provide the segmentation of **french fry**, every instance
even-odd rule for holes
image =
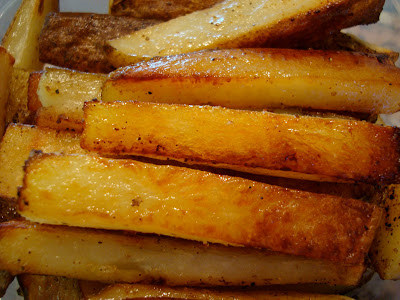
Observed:
[[[17,198],[18,191],[18,187],[22,185],[23,173],[23,168],[25,161],[29,156],[32,150],[38,150],[46,152],[84,153],[87,152],[80,147],[78,135],[65,132],[58,132],[54,130],[18,124],[9,125],[0,145],[0,198],[4,198],[8,199]]]
[[[1,69],[0,76],[0,140],[3,135],[5,130],[6,118],[7,107],[9,92],[9,84],[11,76],[9,75],[11,74],[14,62],[14,58],[6,51],[7,50],[0,45],[0,71]]]
[[[157,56],[163,56],[191,52],[206,49],[222,48],[273,47],[291,48],[300,41],[320,39],[327,33],[356,25],[374,22],[378,20],[384,1],[380,0],[357,1],[341,0],[337,1],[327,0],[322,1],[310,0],[300,2],[292,0],[284,2],[256,0],[249,2],[241,2],[233,0],[226,0],[210,8],[192,13],[139,31],[119,38],[108,41],[110,62],[116,67],[124,66]]]
[[[155,165],[132,160],[116,160],[87,155],[71,155],[39,154],[30,158],[25,168],[26,173],[18,204],[20,214],[31,221],[43,223],[109,229],[132,230],[140,232],[161,234],[200,241],[260,248],[317,259],[322,259],[351,264],[359,264],[363,262],[374,236],[375,227],[379,224],[381,210],[377,207],[357,200],[282,188],[236,177],[225,176],[203,171],[167,165]]]
[[[102,231],[84,228],[32,224],[25,221],[13,221],[0,224],[0,265],[14,274],[25,273],[46,274],[106,282],[136,282],[147,283],[162,282],[168,285],[207,286],[220,286],[277,285],[301,283],[315,283],[351,286],[357,283],[364,269],[364,265],[346,265],[323,261],[309,259],[260,250],[199,243],[167,237],[135,234],[131,235],[120,232]]]
[[[203,51],[166,57],[160,57],[116,70],[109,75],[103,87],[102,101],[131,100],[154,102],[191,104],[206,104],[245,109],[258,109],[288,107],[312,108],[318,110],[326,110],[360,112],[372,114],[381,113],[393,113],[400,110],[400,70],[391,64],[382,64],[377,58],[350,52],[318,51],[282,49],[230,49],[222,50]]]
[[[114,69],[108,59],[103,47],[107,39],[113,39],[133,32],[161,22],[157,20],[145,20],[127,16],[114,16],[101,14],[69,13],[52,13],[47,16],[46,21],[42,29],[39,41],[39,56],[41,61],[59,66],[86,72],[103,73],[108,73]]]
[[[222,0],[174,0],[170,1],[156,0],[137,0],[133,1],[129,0],[109,0],[109,13],[112,15],[129,15],[138,18],[168,20],[196,11],[208,8],[218,3],[222,2]]]
[[[361,121],[296,116],[257,111],[234,110],[220,107],[161,104],[138,102],[92,102],[85,105],[85,125],[81,140],[81,146],[86,149],[109,155],[138,155],[156,158],[177,160],[190,164],[203,164],[259,174],[324,181],[356,181],[373,183],[380,182],[394,182],[398,180],[399,165],[398,128],[384,127]]]
[[[2,44],[15,59],[15,67],[26,69],[41,69],[43,65],[39,60],[39,48],[38,39],[46,16],[49,12],[58,11],[59,5],[58,0],[23,0],[17,12],[2,41]]]
[[[351,300],[348,297],[339,295],[332,295],[316,294],[292,292],[288,292],[265,290],[256,290],[234,289],[228,290],[204,289],[200,289],[181,287],[172,287],[152,285],[134,284],[116,284],[105,287],[99,294],[88,297],[88,300],[117,299],[158,299],[162,298],[175,299],[185,299],[224,300],[228,299],[245,300],[265,299],[282,300]]]

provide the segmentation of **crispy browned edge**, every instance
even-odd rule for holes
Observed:
[[[28,109],[33,112],[35,112],[40,108],[42,107],[42,103],[39,99],[37,92],[40,81],[41,78],[44,72],[45,71],[35,71],[37,72],[32,72],[29,77],[28,84]]]
[[[50,13],[47,17],[39,38],[39,57],[40,61],[63,67],[85,72],[100,73],[108,73],[114,69],[107,57],[105,50],[105,44],[106,40],[117,38],[123,35],[128,34],[161,22],[162,21],[151,19],[139,19],[128,16],[114,16],[101,14],[79,13]]]
[[[147,19],[150,18],[154,18],[162,20],[168,20],[199,10],[205,9],[223,1],[224,0],[167,0],[169,1],[161,0],[115,0],[110,4],[109,13],[113,15],[129,15],[134,17]]]

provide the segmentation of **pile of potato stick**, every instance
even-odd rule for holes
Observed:
[[[353,26],[377,22],[384,3],[380,0],[269,1],[199,0],[109,0],[109,14],[60,13],[58,0],[23,0],[0,46],[0,221],[0,297],[16,276],[26,299],[350,299],[343,294],[362,285],[374,271],[384,280],[400,279],[400,228],[400,129],[382,124],[379,114],[394,114],[400,110],[400,70],[394,64],[399,56],[396,52],[366,43],[340,31]]]

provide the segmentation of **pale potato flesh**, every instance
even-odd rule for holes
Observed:
[[[197,52],[158,58],[119,69],[109,74],[102,91],[102,101],[131,100],[167,103],[196,104],[206,104],[245,109],[258,109],[288,107],[312,108],[318,110],[362,112],[371,114],[382,113],[394,113],[400,109],[400,69],[390,64],[383,64],[375,57],[369,57],[360,53],[282,49],[229,49]]]
[[[352,286],[357,284],[364,269],[363,265],[346,265],[316,260],[259,250],[199,243],[178,239],[147,235],[129,234],[121,232],[101,231],[84,228],[79,228],[33,224],[25,221],[0,223],[0,265],[14,274],[26,273],[55,275],[87,280],[93,280],[112,283],[119,282],[164,283],[168,285],[206,286],[210,285],[235,286],[310,283],[324,283],[330,285],[339,285]]]
[[[36,70],[41,69],[43,65],[39,60],[39,48],[38,39],[46,16],[49,12],[58,11],[59,4],[59,0],[23,0],[21,5],[18,10],[2,41],[2,45],[15,57],[15,67]]]
[[[248,1],[226,0],[210,8],[192,13],[139,31],[108,42],[111,48],[109,58],[115,67],[126,65],[157,56],[163,56],[196,51],[204,49],[223,48],[236,48],[266,46],[278,46],[285,47],[296,44],[298,40],[313,39],[323,36],[328,32],[360,24],[364,24],[377,21],[384,2],[380,0],[359,1],[339,0],[309,0],[303,1],[291,0],[282,2],[278,0],[258,0]]]
[[[176,160],[189,164],[202,164],[260,174],[323,181],[356,181],[372,183],[383,182],[397,182],[399,153],[397,128],[385,127],[361,121],[298,116],[271,113],[264,111],[251,111],[230,109],[221,107],[151,103],[126,101],[127,102],[86,102],[84,130],[82,136],[81,146],[89,150],[108,155],[134,155]]]
[[[18,205],[20,214],[30,220],[43,223],[109,229],[131,230],[140,232],[161,234],[205,242],[269,249],[285,253],[357,265],[364,261],[380,219],[381,211],[378,207],[358,200],[283,188],[241,178],[170,165],[159,165],[124,159],[111,159],[88,155],[37,154],[32,156],[25,167],[25,175]]]

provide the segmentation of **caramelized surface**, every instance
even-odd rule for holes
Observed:
[[[379,223],[381,212],[378,207],[357,200],[282,188],[240,178],[220,175],[202,171],[167,165],[156,165],[130,160],[107,159],[94,156],[76,155],[47,155],[43,154],[29,160],[19,203],[20,214],[30,220],[44,223],[110,229],[119,229],[168,235],[200,241],[269,249],[285,253],[352,264],[362,263],[372,241],[375,230]]]
[[[182,161],[189,164],[203,164],[261,174],[324,181],[359,181],[372,183],[383,182],[394,182],[398,180],[399,162],[398,128],[380,126],[362,121],[296,116],[258,111],[235,110],[219,107],[159,104],[140,102],[126,102],[104,103],[92,102],[85,105],[85,126],[81,143],[84,148],[104,154],[123,155],[137,155]]]
[[[231,49],[227,50],[211,50],[157,58],[119,69],[109,75],[102,92],[102,101],[133,100],[150,102],[217,105],[234,108],[257,109],[288,107],[312,108],[318,110],[361,112],[373,114],[380,113],[394,113],[400,109],[400,69],[390,64],[383,64],[375,57],[349,52],[283,49]]]

